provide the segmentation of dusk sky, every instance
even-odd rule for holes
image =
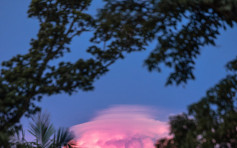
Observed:
[[[216,41],[216,47],[211,46],[207,46],[201,49],[201,54],[196,61],[196,65],[194,73],[197,78],[193,81],[189,81],[188,84],[180,86],[171,86],[165,87],[166,80],[170,71],[168,68],[163,68],[162,73],[152,72],[148,72],[143,65],[144,60],[156,44],[151,44],[146,51],[134,53],[127,55],[124,60],[120,60],[110,67],[110,71],[94,83],[95,88],[93,91],[85,92],[79,91],[69,96],[65,94],[55,95],[49,97],[45,95],[39,104],[42,108],[42,110],[50,113],[53,124],[57,127],[68,127],[90,121],[95,116],[97,112],[117,105],[133,105],[150,106],[158,111],[157,119],[161,121],[168,121],[168,116],[180,113],[186,111],[188,105],[197,101],[205,94],[206,90],[213,86],[222,78],[224,78],[227,72],[224,66],[227,62],[233,59],[237,54],[236,46],[237,40],[237,28],[235,25],[235,29],[227,28],[227,31],[221,30],[221,34]],[[25,54],[30,47],[29,43],[31,38],[35,37],[39,27],[36,19],[31,19],[27,18],[27,11],[30,0],[0,0],[0,62],[9,59],[17,54]],[[83,34],[81,37],[74,39],[71,45],[72,52],[65,55],[63,61],[74,61],[79,58],[88,56],[85,51],[89,45],[89,38],[91,34]],[[88,13],[95,14],[96,9],[103,6],[100,0],[94,0]],[[23,118],[22,123],[27,127],[28,119]]]

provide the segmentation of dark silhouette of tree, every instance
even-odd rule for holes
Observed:
[[[40,28],[36,38],[31,40],[31,47],[26,55],[18,55],[9,60],[2,63],[0,79],[0,143],[2,144],[7,141],[7,137],[12,134],[13,129],[19,127],[19,120],[23,115],[30,116],[40,109],[35,105],[35,101],[40,101],[43,95],[51,95],[61,93],[66,93],[71,94],[78,90],[88,91],[93,89],[93,81],[108,71],[108,66],[115,62],[116,60],[124,58],[125,54],[133,52],[146,50],[151,42],[157,41],[157,47],[151,52],[149,57],[145,60],[145,64],[150,71],[156,70],[161,71],[160,64],[164,64],[174,70],[170,74],[167,80],[167,85],[175,83],[178,85],[187,83],[187,81],[194,78],[193,71],[195,64],[195,60],[200,53],[201,46],[210,45],[215,45],[215,40],[221,28],[232,27],[237,21],[237,0],[167,0],[105,0],[105,5],[98,13],[97,17],[94,20],[89,14],[85,13],[91,1],[92,0],[32,0],[28,11],[29,17],[37,18],[40,24]],[[75,63],[67,62],[61,62],[57,64],[49,64],[57,59],[64,56],[65,53],[70,52],[69,44],[73,38],[87,31],[94,31],[94,37],[90,39],[93,45],[88,48],[87,52],[91,54],[93,58],[87,60],[79,59]],[[202,126],[196,125],[201,123],[205,124],[204,119],[197,123],[196,120],[199,119],[201,112],[215,110],[212,106],[207,110],[207,106],[212,105],[209,99],[209,92],[206,98],[190,107],[190,112],[194,117],[194,128]],[[236,88],[235,81],[235,74],[233,74],[225,79],[210,92],[213,92],[212,96],[218,96],[215,102],[221,102],[220,98],[226,100],[214,93],[226,90],[232,91]],[[232,96],[226,92],[227,96],[232,99],[219,106],[224,105],[224,109],[228,110],[228,117],[234,118],[236,111],[236,106],[234,106],[234,95]],[[189,116],[186,115],[170,121],[179,128],[179,121],[189,124]],[[234,73],[236,72],[236,59],[228,67]],[[224,104],[232,104],[232,112]],[[234,124],[228,128],[223,129],[233,130]],[[209,115],[214,121],[215,115]],[[101,43],[105,44],[101,48]],[[232,133],[229,131],[229,137]],[[221,120],[228,121],[221,118]],[[224,95],[225,93],[219,92]]]
[[[35,18],[39,19],[40,27],[36,38],[31,40],[30,44],[31,46],[28,53],[24,55],[17,55],[8,61],[3,62],[1,70],[0,81],[0,145],[6,143],[9,135],[13,134],[14,129],[20,127],[19,122],[20,118],[24,115],[29,116],[39,111],[39,107],[35,106],[35,101],[40,101],[43,95],[51,95],[64,92],[70,94],[80,89],[86,91],[93,89],[93,81],[97,78],[105,73],[109,64],[104,65],[99,61],[95,59],[86,59],[88,60],[78,59],[75,63],[67,62],[61,62],[57,64],[49,64],[61,57],[66,53],[70,51],[69,45],[71,41],[75,36],[79,36],[83,32],[90,31],[94,23],[94,22],[91,16],[85,13],[91,1],[89,0],[38,0],[32,0],[28,11],[29,17]]]
[[[207,91],[206,96],[196,103],[190,105],[188,109],[188,113],[171,117],[170,120],[172,139],[165,139],[159,140],[157,144],[157,148],[170,148],[170,145],[167,145],[168,142],[172,141],[171,147],[185,148],[194,147],[219,147],[224,148],[233,147],[233,148],[237,146],[237,96],[236,98],[237,90],[237,58],[227,64],[227,69],[231,71],[232,73],[228,75],[212,88]]]
[[[237,57],[234,61],[228,64],[228,70],[234,70],[232,74],[228,75],[223,79],[214,87],[207,91],[206,96],[200,100],[200,101],[189,106],[189,114],[193,116],[195,120],[196,127],[193,131],[193,138],[198,137],[200,144],[204,147],[210,147],[214,146],[218,144],[222,147],[237,147],[237,100],[236,96],[237,90],[237,68],[236,70],[237,62]]]
[[[93,46],[88,50],[98,58],[109,62],[112,58],[115,60],[119,58],[123,58],[126,53],[145,50],[151,41],[157,41],[157,47],[151,52],[149,56],[145,61],[145,66],[151,71],[156,70],[161,72],[160,64],[164,64],[174,70],[169,76],[167,80],[167,85],[174,83],[178,85],[184,83],[191,79],[194,79],[193,71],[195,63],[195,60],[200,53],[201,46],[210,45],[215,45],[215,40],[221,28],[226,29],[227,26],[233,27],[233,24],[237,22],[237,8],[236,10],[237,2],[234,0],[181,0],[152,0],[148,1],[144,0],[103,0],[106,2],[104,8],[100,10],[96,22],[96,31],[93,40],[96,43],[107,42],[106,49]]]

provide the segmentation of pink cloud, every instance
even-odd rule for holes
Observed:
[[[115,106],[105,110],[99,112],[97,116],[91,121],[71,127],[71,131],[73,131],[76,137],[75,140],[78,146],[84,148],[153,148],[156,140],[160,138],[167,137],[169,133],[169,127],[167,123],[155,119],[155,111],[150,108],[142,106],[130,105],[126,105],[124,106]]]

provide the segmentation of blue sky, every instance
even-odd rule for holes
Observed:
[[[88,92],[79,91],[71,96],[65,94],[55,95],[50,97],[44,96],[42,102],[39,104],[42,108],[50,113],[53,123],[57,126],[69,127],[73,125],[85,122],[91,119],[97,111],[107,108],[112,105],[122,104],[135,105],[146,105],[156,107],[161,113],[159,119],[166,121],[168,116],[172,114],[176,114],[185,111],[188,105],[197,101],[204,95],[207,89],[211,87],[227,74],[224,65],[230,60],[234,58],[237,54],[236,46],[237,40],[237,27],[234,29],[228,28],[227,31],[221,31],[221,34],[216,41],[217,47],[207,46],[203,48],[200,56],[198,57],[194,73],[196,77],[196,81],[190,81],[186,86],[171,86],[165,87],[165,82],[168,75],[169,69],[164,69],[162,73],[149,73],[143,65],[144,60],[148,55],[150,50],[127,55],[124,60],[120,60],[110,67],[110,71],[105,75],[95,82],[95,90]],[[10,59],[13,55],[26,53],[30,47],[29,44],[30,39],[35,37],[39,27],[36,20],[27,18],[27,11],[30,0],[18,1],[1,0],[0,3],[0,62]],[[72,42],[72,52],[65,56],[63,60],[75,60],[86,55],[84,52],[89,44],[88,40],[89,34],[84,34],[83,36],[76,39]],[[103,5],[99,0],[94,1],[89,11],[94,14],[97,8]],[[27,124],[28,120],[23,118],[22,123]],[[154,45],[150,45],[148,49],[152,49]]]

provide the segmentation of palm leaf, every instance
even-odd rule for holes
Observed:
[[[54,133],[54,128],[52,124],[50,122],[49,118],[49,114],[45,113],[38,113],[37,115],[32,118],[32,122],[30,122],[30,127],[29,131],[36,139],[36,145],[42,148],[47,148],[52,144],[52,140],[50,139]]]
[[[53,147],[59,147],[66,146],[70,140],[71,141],[74,137],[73,135],[68,129],[64,128],[59,128],[55,134],[54,137]]]

